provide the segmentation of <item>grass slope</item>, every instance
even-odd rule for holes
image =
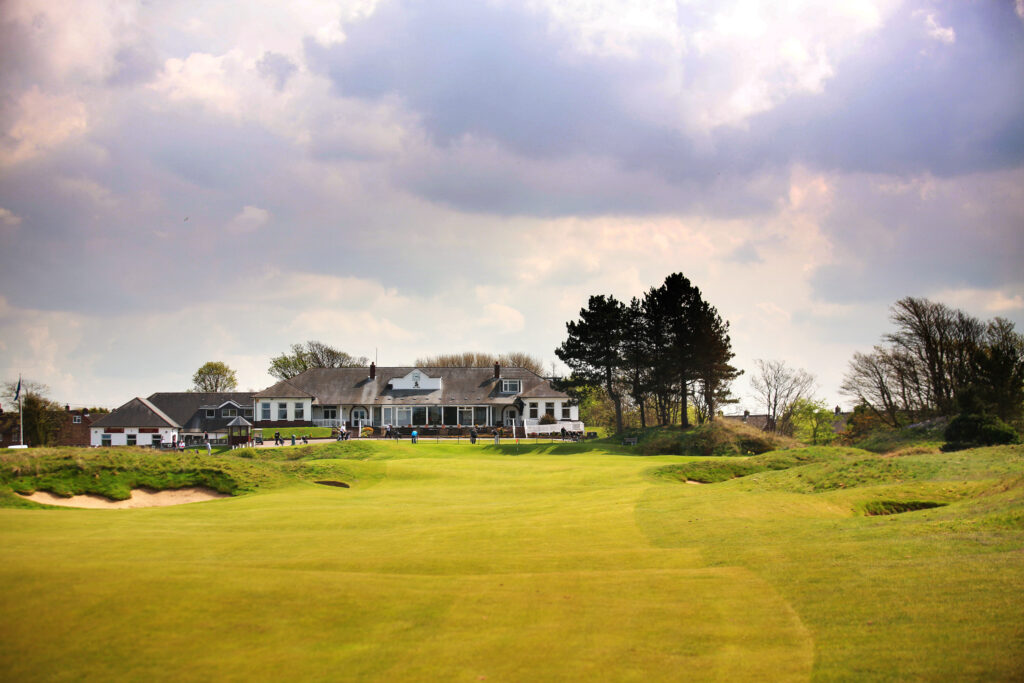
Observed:
[[[345,444],[248,451],[199,460],[230,476],[239,498],[177,507],[134,510],[0,509],[0,672],[6,678],[484,680],[665,680],[670,679],[735,680],[1019,678],[1024,669],[1024,481],[1024,447],[886,457],[852,449],[807,449],[710,462],[757,465],[756,471],[703,486],[682,483],[699,460],[674,456],[635,458],[579,445],[485,446],[350,442]],[[45,453],[35,465],[45,472],[100,472],[116,453]],[[864,515],[871,501],[933,501],[945,506],[885,516]],[[39,475],[28,463],[0,454],[1,481],[14,488]],[[188,470],[197,465],[170,457],[161,465],[135,462],[131,469]],[[322,479],[345,481],[351,489],[314,485]]]

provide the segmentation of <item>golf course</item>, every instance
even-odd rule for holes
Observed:
[[[213,455],[165,453],[133,448],[0,450],[0,674],[4,680],[637,680],[1019,680],[1024,677],[1024,445],[945,452],[928,445],[882,454],[842,447],[793,448],[740,457],[642,456],[638,449],[603,440],[580,444],[471,445],[464,443],[359,442],[231,451]],[[37,504],[22,496],[35,491],[127,498],[132,489],[177,489],[196,485],[232,496],[176,506],[132,509],[80,509]]]

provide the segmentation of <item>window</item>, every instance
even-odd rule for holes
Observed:
[[[261,420],[269,421],[271,418],[271,405],[269,402],[261,403]]]
[[[101,434],[101,446],[107,447],[111,446],[111,434]]]
[[[561,411],[561,415],[562,419],[567,419],[565,420],[571,419],[571,415],[570,406],[568,402],[562,404]]]
[[[356,423],[360,421],[364,421],[364,422],[368,420],[368,414],[365,408],[360,407],[352,409],[350,414],[351,422]]]
[[[133,446],[137,445],[137,434],[126,434],[126,445]]]
[[[383,426],[382,417],[382,408],[378,406],[373,408],[373,426],[378,427]]]
[[[82,419],[81,416],[77,415],[73,416],[73,424],[81,424]]]
[[[442,423],[446,425],[454,425],[458,424],[458,412],[457,407],[447,406],[443,408]]]
[[[554,402],[545,402],[545,414],[554,417],[555,413],[555,406]]]
[[[222,417],[233,417],[237,416],[237,408],[224,408],[222,411]]]
[[[394,408],[395,416],[396,417],[395,424],[398,426],[409,426],[411,423],[411,407],[398,406]],[[353,421],[357,419],[356,414],[363,409],[355,408],[352,410]]]
[[[207,419],[208,418],[215,418],[216,414],[216,410],[214,409],[206,409],[205,414]]]
[[[326,406],[322,408],[323,412],[323,419],[328,420],[332,420],[337,419],[337,407],[331,406]]]
[[[162,438],[160,434],[154,434],[152,437],[152,446],[155,448],[159,448],[162,442]]]
[[[521,390],[521,380],[515,379],[502,379],[501,393],[519,393]]]
[[[428,406],[428,415],[427,419],[429,424],[435,425],[441,423],[441,408],[438,406]]]
[[[469,426],[473,424],[473,408],[465,407],[460,407],[458,410],[458,424],[464,426]]]
[[[304,403],[300,402],[296,402],[294,405],[294,420],[304,420]]]
[[[488,413],[488,407],[474,407],[474,423],[480,425],[485,425],[489,424]]]
[[[426,406],[417,406],[413,408],[413,414],[412,425],[427,425],[427,410]]]
[[[249,407],[247,407],[243,409],[243,416],[247,418],[252,418],[253,414],[253,409]]]
[[[277,419],[282,421],[288,419],[287,414],[287,403],[278,403],[278,415]]]
[[[532,420],[538,418],[538,402],[529,402],[529,416]]]

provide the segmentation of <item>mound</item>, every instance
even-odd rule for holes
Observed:
[[[732,456],[755,455],[771,451],[798,447],[799,443],[793,439],[765,432],[737,421],[720,419],[685,431],[678,428],[656,427],[636,434],[639,440],[638,446],[643,455],[661,455],[665,454],[713,456]]]

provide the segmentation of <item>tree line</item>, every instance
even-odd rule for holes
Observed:
[[[640,298],[635,297],[627,304],[610,295],[591,295],[586,308],[581,309],[577,320],[567,322],[567,338],[554,352],[573,372],[564,385],[584,401],[599,387],[610,399],[614,408],[616,430],[623,431],[623,407],[628,404],[639,412],[641,428],[649,423],[674,424],[677,418],[683,427],[689,427],[691,408],[697,423],[713,420],[720,405],[731,402],[730,383],[743,372],[729,364],[733,357],[728,323],[703,297],[699,289],[680,273],[673,273],[658,287],[653,287]]]
[[[906,297],[892,305],[890,317],[895,329],[868,353],[857,352],[851,360],[840,390],[856,400],[885,425],[896,427],[932,417],[958,414],[990,414],[1008,422],[1020,422],[1024,408],[1024,336],[1016,332],[1011,321],[998,317],[984,322],[960,310],[922,298]]]

